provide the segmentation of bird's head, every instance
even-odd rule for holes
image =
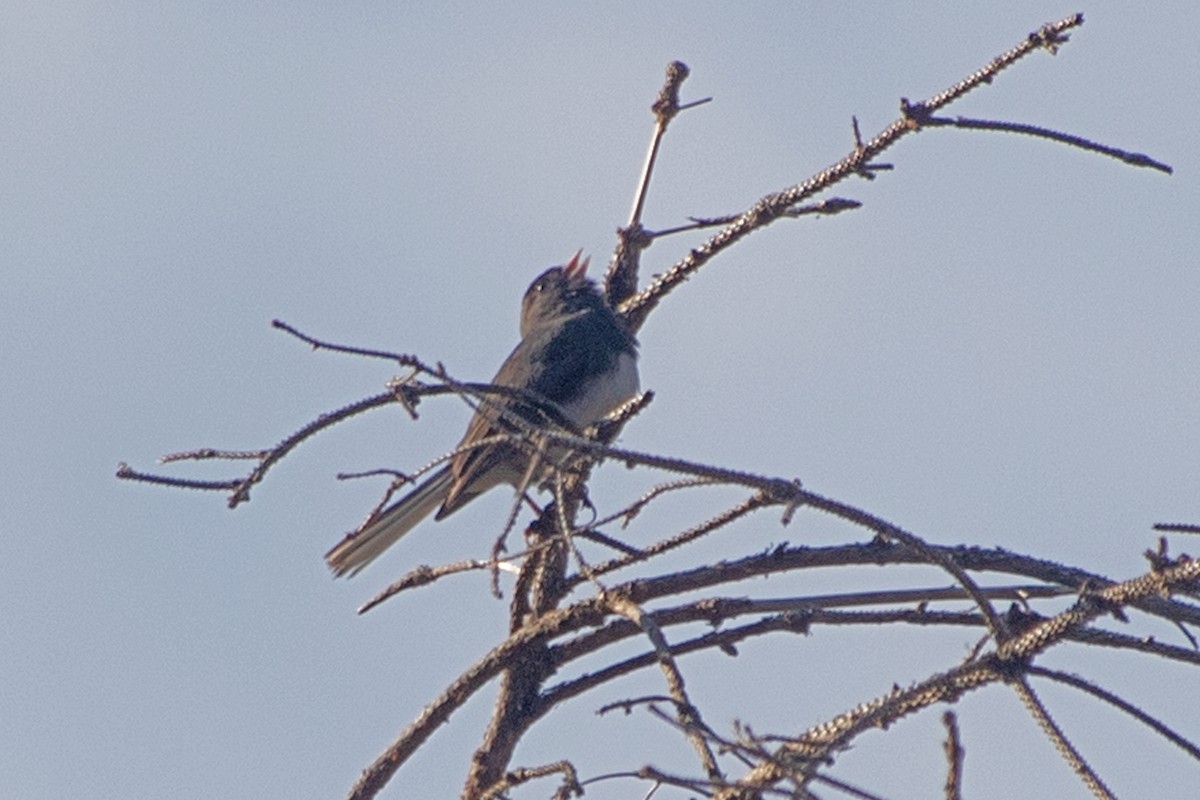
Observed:
[[[547,269],[532,282],[523,297],[520,327],[522,338],[532,330],[561,315],[587,309],[603,307],[604,300],[596,284],[585,275],[590,259],[581,257],[582,251],[577,251],[566,264]]]

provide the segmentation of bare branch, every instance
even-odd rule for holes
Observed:
[[[1175,532],[1193,534],[1200,534],[1200,525],[1195,524],[1173,523],[1156,523],[1152,526],[1154,530],[1165,532]]]
[[[497,559],[470,559],[462,561],[445,564],[434,567],[422,565],[411,570],[395,582],[391,584],[357,609],[357,614],[364,614],[388,599],[402,592],[430,584],[444,577],[470,571],[479,571],[497,568]],[[533,550],[525,550],[499,559],[500,565],[510,565],[530,555]]]
[[[422,372],[431,373],[434,371],[424,364],[415,356],[371,349],[367,349],[336,344],[317,339],[303,333],[292,326],[280,320],[272,320],[272,327],[282,330],[308,344],[315,350],[327,350],[340,353],[382,359],[396,362],[403,366],[412,367]]]
[[[675,706],[679,722],[700,757],[706,775],[710,781],[723,781],[724,777],[704,737],[705,726],[699,711],[687,696],[685,682],[663,633],[652,617],[644,613],[640,606],[622,594],[610,592],[607,596],[609,606],[614,612],[622,614],[641,629],[651,641],[656,658],[666,678],[669,692]]]
[[[370,397],[327,414],[323,414],[270,449],[254,452],[262,455],[260,463],[245,477],[220,481],[206,481],[155,475],[133,470],[123,463],[119,466],[116,476],[121,479],[187,488],[232,492],[228,502],[229,507],[233,508],[249,500],[250,489],[264,478],[268,470],[298,445],[320,431],[359,413],[393,402],[394,398],[390,392]],[[232,458],[245,458],[245,451],[226,451],[208,448],[165,456],[163,461],[176,461],[191,458],[195,460],[194,454],[212,453],[211,458],[221,458],[223,453],[231,453]]]
[[[1048,710],[1022,676],[1011,684],[1031,714],[1064,758],[1098,800],[1114,800],[1114,795],[1070,742],[1063,731],[1054,721]]]
[[[1046,139],[1114,158],[1132,166],[1151,168],[1169,175],[1173,173],[1173,167],[1144,154],[1131,152],[1098,143],[1085,138],[1035,125],[998,121],[967,118],[962,116],[953,118],[927,117],[923,123],[930,127],[951,127],[969,130],[985,130],[1026,135]]]
[[[947,738],[944,744],[944,748],[947,760],[947,775],[945,785],[945,794],[946,800],[962,800],[961,788],[962,782],[962,771],[964,752],[960,741],[956,714],[951,711],[946,711],[943,715],[943,722],[947,730]]]
[[[653,239],[646,236],[641,221],[651,178],[663,137],[670,123],[680,111],[705,103],[707,99],[681,106],[679,102],[679,90],[689,74],[688,67],[679,60],[667,65],[665,81],[652,107],[656,120],[656,124],[638,185],[628,225],[618,230],[618,242],[605,277],[605,294],[609,304],[615,308],[636,291],[640,255]]]
[[[533,780],[555,774],[562,774],[562,784],[553,796],[555,800],[563,800],[570,797],[579,797],[584,795],[584,790],[579,782],[575,768],[569,761],[564,760],[539,767],[515,769],[506,773],[504,777],[481,795],[480,800],[488,800],[501,797],[511,789]]]
[[[1042,677],[1077,688],[1123,711],[1149,727],[1188,754],[1192,758],[1200,762],[1200,748],[1161,722],[1127,701],[1097,685],[1080,677],[1059,671],[1035,666],[1031,666],[1027,671],[1029,675]]]
[[[974,599],[988,623],[989,632],[999,640],[1004,631],[994,610],[978,587],[957,562],[943,551],[931,547],[918,537],[882,519],[842,503],[805,493],[804,503],[853,521],[870,529],[886,539],[899,540],[925,554],[931,563],[937,564],[954,577]]]
[[[258,460],[267,456],[270,451],[266,450],[240,451],[220,450],[212,448],[204,448],[196,450],[179,452],[165,455],[158,458],[158,463],[163,464],[187,460]]]
[[[135,470],[124,462],[119,462],[115,475],[118,479],[157,484],[179,488],[216,491],[229,491],[235,489],[241,485],[241,479],[230,479],[222,481],[211,481],[171,477],[145,473]]]
[[[803,202],[849,177],[863,174],[875,159],[906,135],[919,130],[929,116],[975,88],[992,82],[999,73],[1031,53],[1043,48],[1053,52],[1068,39],[1065,32],[1083,23],[1083,15],[1075,15],[1044,26],[1021,43],[993,60],[987,65],[953,86],[922,102],[912,103],[902,99],[903,115],[866,143],[858,142],[850,154],[803,182],[763,197],[729,225],[697,247],[637,294],[622,302],[619,308],[634,330],[639,330],[646,318],[666,294],[689,277],[715,256],[749,234],[779,219],[785,210]]]

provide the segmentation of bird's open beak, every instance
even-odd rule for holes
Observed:
[[[582,249],[579,249],[563,267],[563,271],[572,284],[577,284],[582,283],[586,276],[586,271],[590,262],[590,257],[586,257],[580,260],[582,253]]]

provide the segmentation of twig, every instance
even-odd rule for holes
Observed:
[[[243,479],[229,479],[222,481],[213,481],[179,478],[158,475],[137,471],[124,462],[119,462],[115,475],[118,479],[157,484],[179,488],[215,491],[229,491],[235,489],[241,485]]]
[[[433,374],[433,370],[422,362],[415,356],[385,351],[341,345],[324,341],[305,334],[289,324],[275,318],[272,322],[272,327],[281,330],[310,345],[313,350],[328,350],[334,352],[382,359],[396,362],[403,366],[411,367],[422,372]]]
[[[562,774],[562,784],[554,795],[554,800],[562,798],[584,796],[584,791],[578,779],[576,770],[569,761],[563,760],[554,763],[532,768],[519,768],[507,772],[502,779],[491,786],[480,796],[480,800],[489,800],[503,796],[511,789],[533,780],[555,774]]]
[[[997,651],[1002,658],[1012,661],[1028,660],[1058,641],[1067,633],[1077,629],[1106,613],[1136,604],[1147,597],[1163,597],[1180,587],[1200,579],[1200,561],[1181,561],[1178,565],[1162,570],[1156,569],[1140,577],[1092,591],[1086,591],[1072,607],[1055,616],[1033,625],[1019,634],[1000,643]]]
[[[843,198],[828,198],[828,199],[784,210],[780,215],[791,218],[826,215],[830,216],[862,207],[862,202]],[[652,240],[680,233],[727,225],[737,220],[738,214],[716,217],[689,217],[690,223],[653,231],[645,231],[645,235]]]
[[[158,463],[163,464],[187,460],[258,460],[267,456],[270,451],[266,450],[240,451],[221,450],[212,448],[204,448],[196,450],[179,452],[165,455],[158,458]]]
[[[1164,532],[1173,532],[1193,534],[1200,534],[1200,525],[1195,524],[1173,523],[1157,523],[1153,525],[1153,530]]]
[[[759,492],[751,497],[703,523],[641,549],[639,553],[615,558],[597,565],[593,569],[594,574],[601,575],[641,562],[694,541],[745,516],[758,509],[772,504],[765,493]],[[573,584],[578,579],[571,579]]]
[[[944,746],[947,762],[947,775],[944,789],[946,800],[962,800],[961,788],[962,782],[962,770],[964,753],[959,736],[957,718],[953,711],[945,711],[942,719],[947,731],[947,736]]]
[[[1098,800],[1114,800],[1114,795],[1067,738],[1064,732],[1055,722],[1047,709],[1023,677],[1011,681],[1012,686],[1028,710],[1068,763]]]
[[[1188,754],[1191,758],[1200,761],[1200,748],[1161,722],[1127,701],[1097,685],[1080,677],[1059,671],[1035,666],[1031,666],[1026,672],[1030,675],[1042,677],[1077,688],[1123,711],[1149,727]]]
[[[651,141],[636,190],[628,224],[618,231],[618,242],[605,277],[605,295],[609,305],[615,308],[636,291],[640,254],[652,242],[652,237],[647,236],[641,222],[651,178],[663,137],[671,121],[683,110],[708,102],[706,99],[683,105],[679,101],[679,91],[689,72],[688,67],[678,60],[668,64],[664,83],[652,107],[656,122]]]
[[[688,67],[680,61],[674,61],[667,65],[665,82],[652,107],[656,120],[656,125],[635,195],[635,198],[629,221],[630,226],[640,223],[652,173],[663,138],[670,123],[680,111],[679,90],[690,73]]]
[[[598,520],[588,527],[597,528],[619,520],[623,529],[627,527],[640,513],[651,502],[659,497],[672,492],[690,488],[719,485],[717,481],[709,478],[687,478],[660,484],[654,486],[640,497],[625,507]]]
[[[491,569],[496,566],[493,560],[470,559],[436,566],[421,565],[413,569],[381,591],[357,609],[357,614],[364,614],[388,599],[404,591],[430,584],[443,577],[465,572]],[[532,553],[532,549],[505,556],[499,560],[504,564],[510,564],[523,558]]]
[[[806,492],[804,498],[805,504],[855,522],[886,538],[898,540],[927,556],[930,562],[939,566],[953,576],[975,601],[988,623],[989,633],[999,641],[1005,632],[996,613],[976,583],[956,561],[944,551],[931,547],[920,538],[878,517],[851,506]]]
[[[1030,124],[968,118],[959,116],[954,118],[928,117],[923,121],[925,125],[931,127],[951,127],[969,130],[985,130],[1026,135],[1046,139],[1111,157],[1135,167],[1145,167],[1157,170],[1169,175],[1173,173],[1173,167],[1144,154],[1131,152],[1118,148],[1101,144],[1082,137]]]
[[[251,488],[262,480],[269,469],[303,441],[324,429],[364,411],[393,402],[394,398],[390,392],[367,398],[332,412],[322,415],[268,450],[258,452],[265,453],[256,467],[244,477],[222,481],[207,481],[156,475],[136,471],[124,464],[120,464],[116,476],[121,479],[165,485],[182,488],[233,492],[227,502],[231,509],[249,500]],[[165,457],[172,461],[180,460],[191,454],[183,453]],[[225,452],[206,448],[191,453]]]
[[[610,610],[626,617],[643,631],[652,644],[656,658],[666,678],[668,689],[675,706],[679,722],[700,758],[706,775],[710,781],[719,782],[724,780],[715,758],[704,737],[705,726],[699,711],[688,697],[684,679],[663,633],[652,617],[644,612],[639,605],[623,594],[608,592],[606,597]]]
[[[816,771],[828,758],[866,730],[887,726],[902,718],[936,703],[953,702],[968,692],[1003,679],[994,660],[982,659],[933,676],[905,690],[895,688],[890,692],[809,730],[785,743],[775,755],[776,761],[758,765],[735,783],[736,789],[714,796],[723,800],[742,796],[736,792],[750,790],[759,791],[788,777],[792,769],[781,768],[778,764],[793,765],[806,775],[815,775]]]

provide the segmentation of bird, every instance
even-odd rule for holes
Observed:
[[[637,342],[625,321],[610,307],[595,282],[585,275],[589,262],[578,250],[567,263],[544,270],[529,286],[522,299],[519,342],[500,367],[491,383],[521,391],[524,395],[544,399],[568,422],[582,429],[602,418],[638,393]],[[493,487],[507,483],[521,490],[540,481],[543,471],[530,468],[533,452],[513,441],[498,441],[476,447],[470,446],[499,434],[520,432],[520,425],[505,421],[509,416],[544,425],[548,414],[533,403],[505,395],[489,395],[478,407],[451,461],[401,498],[366,520],[356,531],[348,534],[324,556],[335,577],[355,575],[436,509],[435,520],[442,520]]]

